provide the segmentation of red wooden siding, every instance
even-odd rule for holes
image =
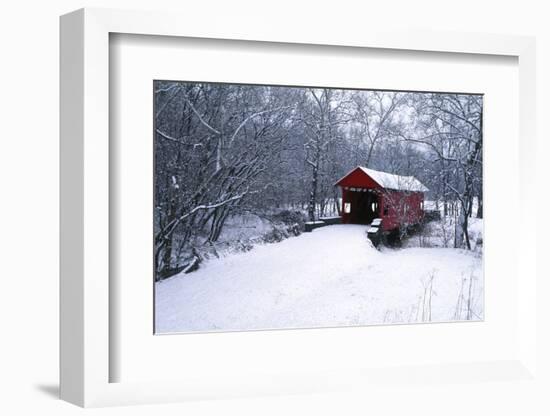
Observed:
[[[358,167],[336,183],[342,190],[342,223],[370,223],[374,217],[382,219],[382,230],[391,231],[397,229],[401,226],[406,226],[419,223],[423,217],[423,211],[424,193],[417,191],[386,189],[379,184],[362,169]],[[351,212],[345,212],[346,204],[351,204]],[[376,212],[372,213],[373,202],[377,203]]]

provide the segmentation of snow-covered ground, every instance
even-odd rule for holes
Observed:
[[[454,247],[455,233],[455,228],[456,219],[451,216],[447,216],[438,221],[432,221],[426,224],[423,229],[407,237],[403,242],[403,247],[407,248],[416,247]],[[481,255],[483,242],[483,219],[469,218],[468,233],[472,249]]]
[[[483,319],[483,286],[481,256],[473,252],[448,248],[413,248],[376,250],[366,238],[365,231],[367,227],[359,225],[332,225],[273,244],[259,245],[249,252],[237,253],[203,263],[198,271],[188,274],[181,274],[155,284],[156,332],[222,331],[285,328],[297,328],[476,319]]]

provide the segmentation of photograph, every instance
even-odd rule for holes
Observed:
[[[483,233],[483,94],[476,92],[442,92],[246,84],[168,80],[152,81],[153,116],[154,176],[153,238],[154,334],[161,334],[323,328],[484,320]]]

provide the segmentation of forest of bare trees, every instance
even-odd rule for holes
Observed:
[[[452,215],[457,219],[454,246],[470,249],[472,245],[468,233],[469,218],[483,216],[482,147],[482,95],[304,88],[162,81],[154,81],[155,110],[155,262],[158,275],[177,266],[179,255],[194,251],[199,245],[216,243],[229,218],[247,213],[265,217],[284,210],[301,211],[309,221],[340,212],[339,191],[333,184],[357,165],[392,173],[415,176],[431,190],[426,196],[444,216]]]

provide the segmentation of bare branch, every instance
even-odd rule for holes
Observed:
[[[232,135],[229,140],[229,144],[231,145],[239,132],[246,124],[248,122],[252,119],[256,117],[267,113],[276,111],[284,109],[294,108],[294,106],[281,106],[283,107],[279,107],[272,109],[265,110],[263,111],[257,112],[251,115],[244,119],[236,129]]]
[[[184,99],[187,103],[193,112],[199,119],[200,122],[207,128],[214,133],[221,136],[221,132],[214,128],[204,120],[204,119],[196,109],[194,106],[188,98],[189,97],[184,96]]]

